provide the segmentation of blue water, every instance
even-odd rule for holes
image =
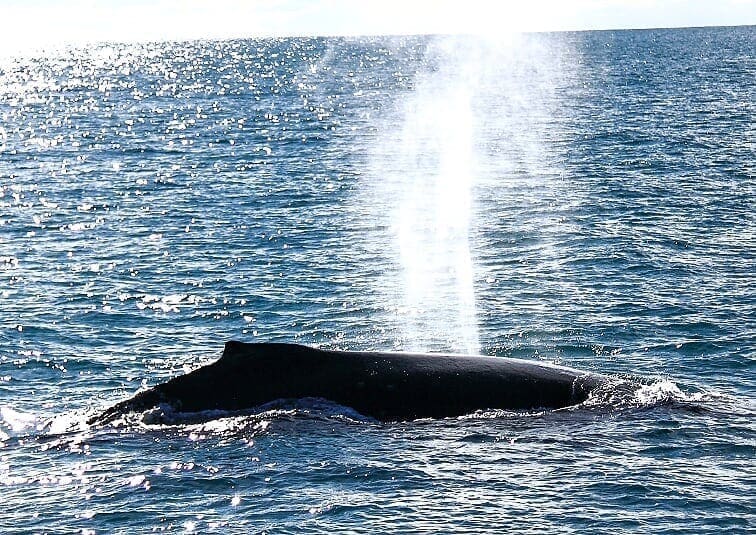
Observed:
[[[756,348],[756,27],[465,37],[246,40],[219,42],[103,44],[0,59],[0,503],[2,533],[291,532],[744,533],[754,529],[756,494],[754,405]],[[299,342],[327,348],[471,352],[543,360],[609,374],[612,384],[586,404],[565,411],[483,412],[456,419],[381,425],[325,401],[202,421],[180,413],[162,424],[137,414],[113,425],[90,429],[85,418],[141,389],[215,360],[228,340]]]

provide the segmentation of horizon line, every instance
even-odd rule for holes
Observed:
[[[0,57],[10,57],[44,52],[49,49],[72,48],[97,45],[118,45],[168,43],[219,42],[253,40],[296,39],[314,38],[319,39],[358,38],[375,39],[379,38],[446,37],[487,37],[493,34],[484,32],[461,32],[419,32],[373,33],[320,33],[316,32],[283,34],[269,33],[253,33],[245,35],[182,37],[123,39],[65,39],[37,44],[29,44],[22,48],[0,52]],[[597,32],[675,30],[716,29],[756,27],[756,24],[748,24],[701,25],[621,27],[567,29],[515,30],[507,31],[501,34],[516,35],[553,34],[571,34]]]

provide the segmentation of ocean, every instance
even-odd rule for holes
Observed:
[[[146,43],[101,43],[1,57],[0,62],[0,527],[1,533],[692,533],[753,533],[756,516],[756,276],[756,27],[742,27],[507,35],[495,37],[444,36],[269,39]],[[178,413],[159,421],[137,414],[105,426],[87,426],[87,418],[133,393],[218,359],[227,340],[298,343],[332,349],[474,353],[557,363],[610,376],[610,386],[581,405],[562,410],[482,411],[456,418],[383,424],[327,401],[314,400],[204,418]]]

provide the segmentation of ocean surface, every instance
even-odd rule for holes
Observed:
[[[105,43],[1,57],[0,74],[0,532],[5,533],[721,533],[754,533],[756,515],[756,27],[515,35],[499,37],[308,38],[132,44]],[[121,399],[218,358],[226,340],[300,342],[323,348],[477,353],[558,363],[611,376],[610,386],[580,406],[558,411],[485,411],[458,418],[382,424],[331,403],[314,400],[241,414],[171,414],[158,422],[137,413],[105,426],[89,427],[85,419]]]

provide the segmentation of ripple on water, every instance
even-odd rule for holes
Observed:
[[[520,36],[493,42],[428,37],[240,40],[220,42],[106,44],[0,60],[0,483],[0,528],[27,532],[216,531],[595,532],[746,531],[754,519],[750,466],[753,458],[754,190],[749,106],[754,90],[753,27]],[[483,412],[456,419],[383,425],[333,407],[269,407],[259,414],[130,416],[119,426],[88,428],[87,414],[216,358],[228,339],[301,342],[330,348],[459,350],[477,343],[484,354],[547,360],[607,374],[614,379],[581,408],[529,413]]]

